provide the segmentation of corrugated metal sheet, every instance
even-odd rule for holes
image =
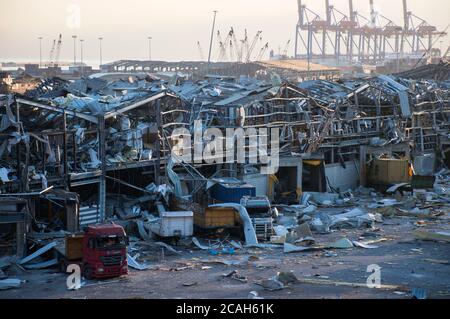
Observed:
[[[80,207],[79,218],[79,222],[80,228],[86,226],[98,223],[100,222],[100,216],[98,208],[98,206],[83,206],[85,207]]]
[[[407,91],[402,91],[398,92],[402,114],[405,117],[411,117],[412,114],[411,113],[409,101],[409,97]]]

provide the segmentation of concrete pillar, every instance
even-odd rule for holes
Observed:
[[[16,225],[16,253],[19,258],[21,258],[25,256],[26,250],[26,227],[25,222],[17,222]]]

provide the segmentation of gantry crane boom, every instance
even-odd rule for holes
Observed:
[[[53,61],[55,50],[56,44],[56,40],[53,40],[53,44],[50,52],[48,63],[49,63],[48,66],[53,66]]]
[[[257,57],[256,61],[261,61],[264,55],[268,49],[269,47],[269,43],[267,42],[261,49]]]
[[[242,63],[243,62],[246,62],[245,59],[249,50],[249,46],[248,37],[247,29],[245,29],[245,35],[243,40],[242,41],[242,46],[241,55],[243,59]]]
[[[226,50],[225,46],[223,42],[219,42],[219,54],[217,60],[219,62],[223,61],[223,58],[224,60],[226,54]]]
[[[220,46],[218,61],[221,61],[226,58],[226,57],[228,46],[231,42],[231,40],[230,42],[233,32],[233,30],[231,30],[228,34],[224,41],[220,41],[219,44],[219,48]],[[220,36],[219,39],[220,40],[221,40]],[[231,57],[230,58],[231,60]]]
[[[252,43],[247,53],[245,61],[246,63],[250,62],[251,56],[252,53],[259,38],[262,33],[262,31],[258,31],[252,42]]]
[[[197,41],[198,50],[199,50],[201,62],[202,61],[206,60],[204,58],[204,56],[203,51],[201,45],[199,41]]]
[[[235,54],[232,40],[229,41],[229,46],[230,62],[235,62]]]
[[[231,28],[232,34],[232,38],[234,47],[236,54],[237,62],[242,62],[242,51],[239,46],[239,44],[236,38],[235,32],[234,31],[232,26]]]
[[[284,49],[282,52],[283,56],[287,56],[288,54],[288,52],[291,40],[288,40]]]

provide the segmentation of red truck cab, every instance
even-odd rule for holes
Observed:
[[[83,239],[83,256],[82,260],[83,266],[83,276],[88,279],[95,278],[110,278],[128,274],[127,253],[127,237],[125,231],[120,225],[110,224],[100,224],[96,225],[88,226]]]

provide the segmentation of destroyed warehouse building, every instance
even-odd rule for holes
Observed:
[[[237,228],[236,236],[250,244],[271,240],[277,233],[276,217],[306,208],[311,204],[331,205],[348,200],[358,188],[371,187],[383,193],[392,186],[406,187],[419,179],[425,183],[432,179],[430,189],[435,184],[435,171],[450,167],[450,82],[385,75],[329,81],[321,79],[299,82],[287,81],[272,73],[268,81],[250,77],[208,76],[198,82],[175,76],[167,80],[143,73],[110,73],[93,75],[77,81],[67,81],[56,78],[45,79],[34,89],[23,94],[1,96],[1,163],[0,226],[3,245],[2,254],[26,255],[27,239],[57,232],[75,233],[87,225],[108,221],[123,224],[128,232],[148,241],[154,233],[160,237],[183,237],[207,231],[209,226],[229,226]],[[243,164],[235,159],[231,161],[190,163],[175,161],[172,150],[182,137],[172,132],[183,127],[193,135],[213,128],[225,135],[227,129],[239,129],[257,134],[247,137],[241,146],[249,153],[259,139],[271,140],[261,128],[278,129],[280,136],[277,151],[267,146],[266,155],[279,157],[279,169],[269,174],[261,174],[262,164],[247,155]],[[183,225],[168,233],[164,229],[166,219],[179,219]],[[219,140],[204,137],[200,141],[201,150],[212,142],[226,145],[226,137]],[[211,224],[210,216],[223,218]],[[317,226],[318,221],[313,219],[310,227]]]

